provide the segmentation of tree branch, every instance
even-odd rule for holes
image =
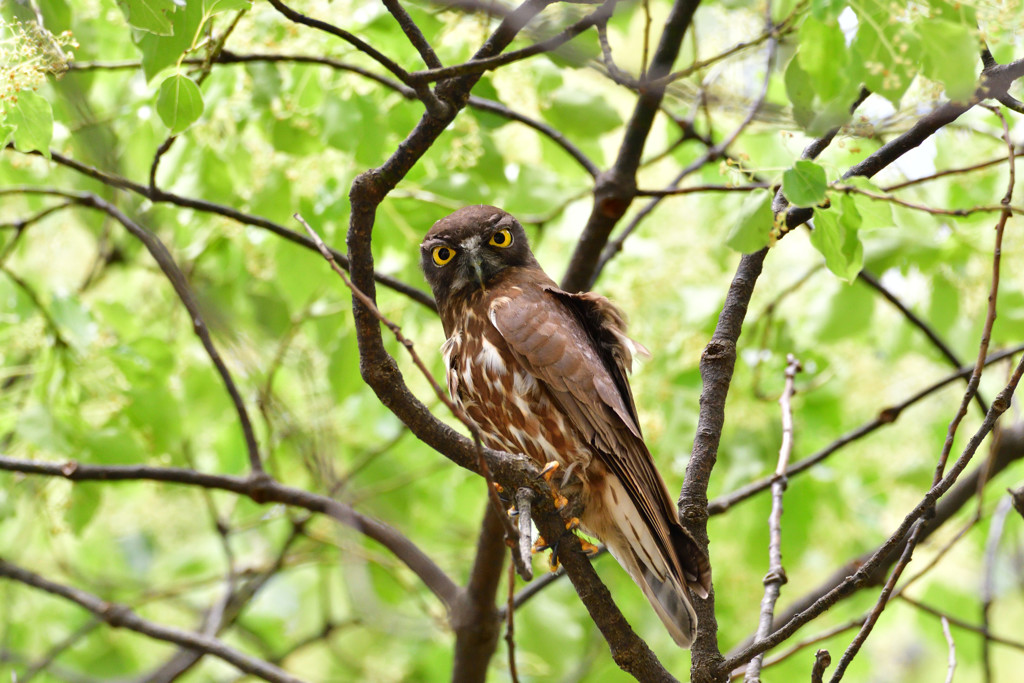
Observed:
[[[303,683],[299,680],[277,667],[227,646],[222,641],[143,619],[126,606],[108,602],[79,589],[58,584],[0,558],[0,575],[66,599],[78,604],[115,628],[126,628],[154,639],[173,643],[212,655],[231,664],[240,670],[274,683]]]
[[[787,484],[785,473],[792,450],[793,440],[793,428],[792,397],[795,392],[795,376],[801,369],[799,362],[791,353],[787,360],[784,389],[779,401],[781,409],[782,439],[772,489],[772,507],[769,519],[769,570],[763,581],[765,589],[761,604],[759,624],[756,633],[758,639],[766,637],[771,631],[775,607],[782,587],[787,581],[782,559],[782,550],[781,520],[783,509],[783,497]],[[744,680],[752,683],[760,680],[763,658],[763,653],[752,659],[748,666]]]
[[[100,170],[77,161],[51,149],[52,160],[109,186],[130,191],[156,203],[163,202],[207,213],[217,214],[233,220],[239,223],[267,230],[289,241],[317,252],[317,247],[311,239],[302,234],[262,217],[244,213],[228,206],[193,198],[182,196],[159,189],[152,189],[117,175]],[[386,286],[435,311],[436,307],[431,296],[426,293],[390,276],[374,272],[375,280]],[[349,269],[348,256],[332,250],[332,255],[343,268]]]
[[[134,237],[142,242],[171,284],[175,292],[189,314],[193,329],[220,376],[238,416],[253,473],[262,473],[262,467],[258,447],[250,418],[240,393],[228,369],[213,342],[194,296],[183,274],[164,244],[152,233],[135,222],[113,205],[92,193],[62,191],[53,188],[0,188],[0,194],[14,193],[43,194],[65,197],[85,206],[94,208],[104,212],[119,222]]]
[[[240,477],[202,473],[191,469],[154,467],[145,465],[107,466],[83,464],[70,459],[62,464],[0,456],[0,470],[63,478],[73,481],[132,481],[143,480],[182,484],[227,491],[248,497],[257,503],[279,503],[326,515],[380,543],[415,573],[449,610],[457,595],[458,587],[422,550],[400,532],[387,524],[358,512],[350,506],[328,497],[282,484],[268,476]]]
[[[503,568],[506,548],[503,531],[503,523],[499,515],[504,514],[488,504],[485,509],[478,539],[475,560],[466,588],[461,591],[451,611],[450,621],[456,637],[452,678],[453,683],[483,683],[486,679],[488,666],[497,646],[501,621],[496,605],[496,595]]]
[[[700,365],[703,388],[700,399],[700,410],[694,443],[679,501],[681,521],[703,550],[708,548],[707,522],[708,516],[707,489],[715,462],[725,418],[724,408],[736,360],[736,348],[751,295],[768,251],[766,247],[756,253],[743,255],[728,291],[714,334],[702,354]],[[717,622],[714,609],[714,589],[706,600],[695,600],[699,626],[693,648],[692,682],[702,683],[720,678],[722,656],[717,641]]]
[[[894,423],[905,409],[959,379],[969,377],[974,370],[974,365],[961,367],[959,371],[951,374],[923,389],[899,404],[885,408],[871,421],[849,432],[819,451],[791,465],[786,471],[787,477],[800,473],[823,461],[843,447],[866,436],[881,427]],[[709,503],[708,510],[710,516],[721,514],[734,505],[770,487],[774,477],[768,476],[744,486],[728,494],[724,494]],[[989,355],[984,363],[988,365],[1013,356],[1024,351],[1024,343],[1020,345]]]
[[[646,87],[639,95],[615,162],[611,168],[597,177],[594,192],[594,203],[590,215],[573,252],[561,285],[566,291],[578,291],[586,288],[592,280],[598,260],[612,230],[627,210],[636,195],[636,177],[646,140],[665,93],[665,85]],[[649,79],[656,80],[668,74],[678,55],[682,40],[700,0],[674,0],[648,73]]]

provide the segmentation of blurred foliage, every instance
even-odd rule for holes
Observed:
[[[58,153],[147,186],[156,149],[174,132],[181,135],[161,158],[155,182],[164,191],[217,203],[297,229],[291,214],[301,212],[335,247],[343,248],[351,179],[388,158],[422,114],[422,105],[353,71],[291,61],[216,62],[216,53],[325,56],[381,74],[380,66],[342,41],[287,21],[266,3],[243,0],[43,0],[41,32],[29,4],[3,4],[0,140],[12,143],[0,159],[0,351],[0,452],[7,456],[104,464],[151,464],[243,475],[249,466],[236,414],[177,297],[144,248],[105,214],[49,196],[8,192],[27,185],[98,194],[160,236],[184,272],[252,414],[268,471],[285,483],[336,496],[410,536],[460,584],[469,573],[484,500],[483,484],[412,437],[362,383],[347,292],[316,253],[223,216],[145,199],[28,152]],[[596,286],[630,313],[633,335],[654,352],[633,379],[647,440],[671,489],[678,490],[694,433],[701,385],[697,366],[741,252],[774,244],[750,307],[710,494],[720,495],[774,470],[781,431],[777,404],[787,352],[804,361],[795,403],[796,459],[810,454],[949,372],[950,366],[917,329],[855,276],[865,266],[946,339],[964,363],[974,361],[985,312],[996,213],[938,216],[870,198],[890,184],[1006,157],[999,118],[978,106],[853,193],[826,186],[943,98],[969,98],[981,66],[980,37],[1000,63],[1024,56],[1019,4],[790,0],[770,6],[775,21],[793,15],[768,76],[766,103],[720,163],[706,165],[691,181],[711,184],[782,183],[796,204],[817,207],[814,233],[801,228],[775,244],[767,192],[695,193],[664,199],[611,262]],[[303,512],[182,486],[124,482],[79,484],[4,473],[0,475],[0,555],[51,578],[133,606],[146,618],[191,630],[237,579],[283,564],[221,638],[311,681],[435,681],[449,676],[452,640],[442,607],[409,570],[375,543],[316,516],[288,541]],[[563,149],[537,131],[492,113],[467,108],[379,209],[374,244],[377,270],[424,290],[416,246],[432,222],[468,202],[502,205],[526,223],[540,261],[558,279],[590,209],[592,178]],[[787,576],[781,607],[887,536],[925,491],[964,385],[954,383],[790,483],[785,502],[783,549]],[[173,647],[98,624],[78,606],[5,580],[0,583],[0,674],[7,680],[52,655],[34,681],[93,681],[143,676],[167,660]],[[511,64],[485,76],[473,92],[554,126],[602,168],[613,161],[636,96],[596,70],[597,36],[590,30],[556,53]],[[516,652],[521,680],[625,681],[568,583],[562,580],[516,612]],[[721,645],[729,648],[754,630],[767,560],[768,497],[764,494],[709,522]],[[718,141],[737,126],[766,79],[764,41],[673,82],[664,109]],[[887,610],[847,680],[939,680],[946,672],[946,645],[937,619],[900,602]],[[978,623],[987,521],[1006,484],[1024,479],[1020,461],[982,495],[983,521],[910,593],[971,623]],[[759,36],[765,8],[722,0],[701,4],[676,69]],[[309,0],[295,7],[352,31],[411,71],[421,60],[381,3]],[[466,60],[497,23],[481,14],[419,1],[404,3],[446,65]],[[898,193],[907,202],[950,209],[997,205],[1007,186],[1005,161],[915,185]],[[631,623],[675,674],[685,679],[690,653],[676,649],[637,589],[612,560],[602,557],[597,566]],[[1010,518],[997,565],[992,632],[1018,638],[1024,613],[1021,520]],[[1024,331],[1024,243],[1016,217],[1006,231],[994,348],[1021,343]],[[666,116],[652,130],[638,184],[658,189],[707,150]],[[430,309],[379,286],[378,302],[441,377],[441,325]],[[670,3],[620,3],[607,31],[620,68],[638,73],[648,9],[657,29]],[[981,680],[980,637],[955,626],[959,681]],[[550,7],[514,46],[552,34],[589,8],[564,3]],[[866,590],[799,632],[798,639],[861,615],[877,594]],[[387,341],[410,385],[444,419],[452,421],[395,341]],[[813,658],[810,649],[763,674],[768,681],[804,680]],[[232,667],[207,656],[181,681],[234,681]],[[918,550],[911,574],[949,540],[971,513],[966,510]],[[797,161],[808,139],[839,123],[843,132],[817,161]],[[994,645],[992,662],[1004,677],[1024,668],[1024,652]],[[1006,365],[996,365],[980,386],[990,400],[1005,381]],[[847,110],[863,82],[875,92],[852,120]],[[509,680],[503,642],[492,663],[492,679]],[[823,642],[836,659],[852,635],[846,632]],[[960,447],[980,420],[972,408],[956,440]],[[1024,135],[1019,116],[1007,111],[1016,142]]]

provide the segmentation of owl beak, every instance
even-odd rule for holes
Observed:
[[[474,254],[471,261],[474,272],[481,289],[486,293],[486,288],[484,284],[484,278],[482,270],[482,261],[478,254]]]

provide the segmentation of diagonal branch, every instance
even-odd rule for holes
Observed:
[[[188,312],[195,332],[219,374],[238,416],[253,473],[263,473],[259,450],[252,424],[240,393],[227,366],[213,343],[197,302],[183,274],[164,244],[152,233],[131,219],[112,204],[94,194],[83,192],[68,192],[55,189],[17,187],[0,189],[0,194],[15,193],[56,195],[70,199],[84,206],[91,207],[104,212],[119,222],[134,237],[142,242],[171,284],[175,292]]]
[[[868,435],[881,427],[894,423],[907,408],[959,379],[968,378],[974,370],[974,365],[962,367],[958,372],[948,375],[898,404],[882,409],[876,418],[849,432],[817,452],[792,464],[786,471],[787,477],[806,471],[829,457],[843,447]],[[709,514],[713,516],[724,512],[734,505],[770,487],[773,477],[767,476],[711,501],[708,506]],[[987,356],[985,363],[989,365],[1024,352],[1024,343]]]
[[[118,175],[103,171],[51,150],[52,160],[109,186],[130,191],[155,203],[164,202],[206,213],[212,213],[229,218],[239,223],[267,230],[289,241],[317,252],[316,244],[308,237],[263,217],[245,213],[229,206],[203,200],[182,196],[156,188],[150,188]],[[435,311],[436,307],[431,296],[420,290],[390,276],[375,272],[374,276],[375,280],[386,286]],[[332,250],[332,254],[343,268],[349,269],[348,256]]]
[[[383,545],[421,579],[427,587],[449,610],[455,599],[458,587],[418,546],[396,529],[378,520],[360,513],[350,506],[328,497],[282,484],[267,476],[245,478],[233,476],[202,473],[191,469],[154,467],[143,465],[113,466],[89,465],[70,460],[63,463],[44,462],[0,456],[0,470],[36,475],[65,478],[72,481],[134,481],[143,480],[182,484],[232,492],[247,497],[260,504],[279,503],[326,515]]]
[[[578,291],[586,288],[591,281],[599,258],[613,228],[626,212],[636,195],[636,176],[646,141],[665,94],[665,85],[651,85],[640,92],[616,159],[611,169],[596,178],[593,208],[572,255],[561,285],[566,291]],[[672,6],[648,73],[649,78],[656,81],[669,73],[678,55],[684,34],[689,27],[700,0],[676,0]]]
[[[496,480],[507,490],[515,491],[523,487],[534,488],[540,495],[535,508],[534,520],[547,539],[552,540],[563,534],[563,562],[581,598],[602,631],[619,666],[641,680],[672,680],[654,655],[629,627],[585,556],[581,554],[579,542],[572,534],[566,534],[562,520],[537,482],[535,469],[521,456],[511,456],[491,459],[488,455],[488,464]],[[371,240],[378,206],[405,176],[441,134],[467,100],[469,92],[480,76],[471,74],[439,84],[438,93],[445,101],[454,105],[445,119],[423,117],[390,158],[381,166],[363,173],[354,180],[350,194],[351,211],[348,241],[353,285],[373,301],[375,294]],[[383,404],[405,423],[417,437],[453,461],[474,471],[480,472],[474,445],[442,423],[409,391],[393,358],[384,347],[380,323],[369,307],[356,297],[353,302],[362,376]],[[547,0],[528,0],[507,16],[476,54],[475,59],[483,59],[501,52],[529,20],[547,5]]]
[[[298,679],[275,666],[230,647],[219,640],[146,620],[138,616],[127,606],[108,602],[82,590],[56,583],[11,563],[0,557],[0,576],[31,586],[76,603],[115,628],[125,628],[157,640],[173,643],[212,655],[231,664],[240,670],[274,683],[303,683]]]

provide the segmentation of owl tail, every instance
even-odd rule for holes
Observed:
[[[706,598],[707,593],[697,576],[710,584],[710,568],[705,572],[702,567],[690,567],[689,554],[683,546],[690,541],[678,523],[669,525],[672,531],[678,531],[678,538],[672,533],[671,549],[666,552],[664,544],[657,542],[651,527],[622,489],[618,488],[615,495],[611,495],[611,489],[622,485],[613,478],[609,478],[604,504],[613,503],[615,528],[592,529],[604,542],[610,552],[641,589],[676,643],[682,648],[689,648],[696,633],[697,618],[686,586],[687,582],[699,594]],[[672,552],[682,557],[669,557]]]
[[[640,557],[628,546],[624,549],[616,548],[611,544],[606,544],[610,552],[627,571],[643,592],[677,645],[683,648],[689,648],[696,632],[697,618],[686,590],[675,575],[669,572],[661,572],[642,563]]]

